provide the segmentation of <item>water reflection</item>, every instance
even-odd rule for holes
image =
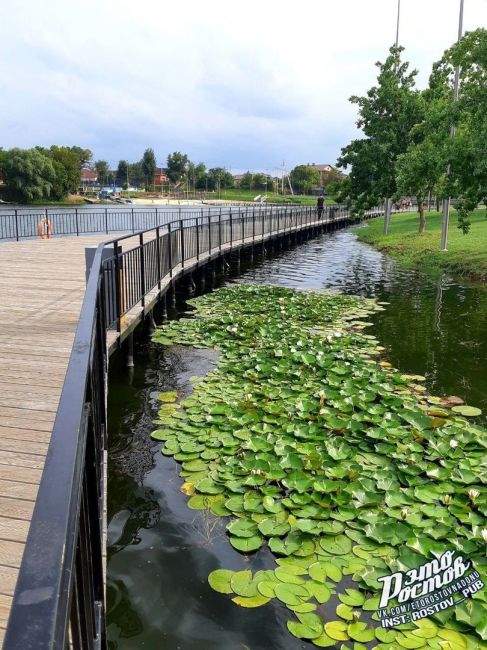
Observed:
[[[219,566],[235,569],[251,568],[255,570],[269,566],[270,556],[264,549],[248,559],[236,552],[225,539],[224,526],[218,518],[188,509],[174,461],[159,454],[160,444],[150,441],[159,390],[190,391],[189,376],[207,372],[216,358],[205,351],[177,348],[167,352],[146,343],[139,351],[132,379],[121,370],[112,371],[109,411],[110,459],[108,493],[109,538],[107,595],[110,648],[120,650],[144,648],[153,650],[295,650],[314,647],[293,638],[286,630],[284,609],[274,602],[255,610],[243,610],[210,589],[205,578]],[[300,288],[327,288],[365,296],[373,296],[390,303],[386,311],[374,316],[375,332],[393,364],[404,371],[426,375],[430,389],[439,394],[456,394],[487,411],[487,375],[482,368],[486,354],[487,294],[484,288],[460,282],[446,276],[436,279],[400,267],[388,257],[357,241],[350,230],[322,236],[247,270],[230,281],[280,284]]]

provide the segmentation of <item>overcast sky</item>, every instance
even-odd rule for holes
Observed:
[[[16,0],[3,6],[0,21],[0,145],[5,148],[57,144],[76,144],[93,149],[94,155],[116,165],[119,159],[139,160],[145,147],[153,146],[159,163],[164,165],[168,152],[179,150],[188,153],[191,159],[235,169],[273,170],[285,162],[288,168],[303,162],[334,163],[341,148],[355,135],[356,109],[347,101],[350,94],[361,94],[375,82],[375,61],[384,59],[395,38],[397,0],[244,0],[186,0],[182,2],[111,0]],[[432,64],[457,38],[459,0],[402,0],[400,43],[406,47],[406,57],[420,70],[419,85],[425,86]],[[487,0],[465,0],[465,29],[487,26]]]

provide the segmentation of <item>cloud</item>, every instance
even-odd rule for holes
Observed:
[[[247,1],[244,5],[221,0],[187,0],[181,6],[150,0],[140,4],[127,0],[85,0],[82,4],[69,0],[51,0],[47,3],[19,0],[3,12],[0,30],[0,55],[4,63],[0,84],[1,147],[75,143],[92,148],[96,157],[115,163],[122,158],[137,160],[147,146],[153,146],[161,164],[175,148],[209,164],[238,168],[273,169],[284,159],[290,167],[301,162],[334,162],[342,146],[355,134],[355,108],[348,103],[348,96],[365,92],[376,78],[375,60],[383,59],[395,36],[396,0],[343,0],[339,3],[304,0],[300,3]],[[431,65],[456,38],[459,0],[402,0],[401,41],[412,64],[420,70],[419,83],[426,84]],[[487,0],[468,0],[465,18],[467,30],[487,23]]]

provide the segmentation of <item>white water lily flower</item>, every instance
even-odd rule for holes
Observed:
[[[475,501],[478,497],[480,494],[480,492],[478,490],[474,489],[470,489],[468,493],[469,498],[473,501]]]
[[[297,349],[293,347],[291,347],[290,350],[292,353],[296,353],[297,351]]]
[[[296,344],[298,347],[302,347],[303,346],[303,342],[300,340],[298,340]]]
[[[451,495],[445,495],[443,501],[445,505],[449,505],[452,501],[452,499]]]
[[[482,529],[481,534],[482,537],[485,543],[487,543],[487,529]]]
[[[451,440],[450,441],[450,446],[453,450],[454,449],[458,446],[458,441],[457,441],[453,439]]]

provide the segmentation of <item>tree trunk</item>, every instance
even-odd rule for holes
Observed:
[[[426,227],[426,220],[425,213],[424,200],[419,198],[417,199],[419,218],[419,231],[418,231],[420,235],[424,234]]]

